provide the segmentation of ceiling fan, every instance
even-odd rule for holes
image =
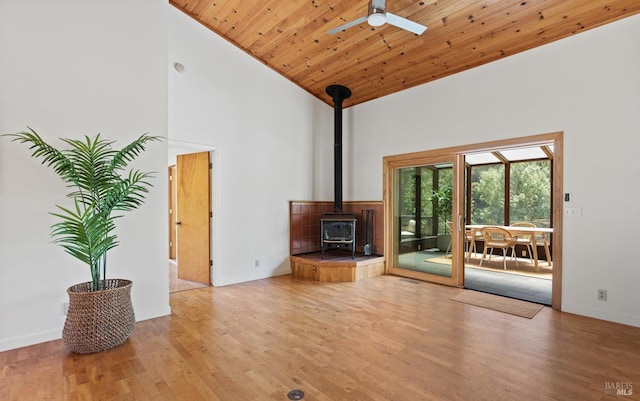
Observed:
[[[345,30],[349,28],[367,21],[369,25],[375,27],[384,25],[386,23],[411,32],[420,36],[427,28],[427,27],[407,19],[388,12],[386,10],[386,0],[370,0],[368,7],[368,15],[357,19],[330,30],[327,33],[331,35]]]

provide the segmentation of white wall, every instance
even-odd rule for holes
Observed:
[[[289,233],[288,202],[292,200],[306,200],[324,196],[331,200],[332,190],[327,195],[315,180],[316,169],[322,169],[324,161],[315,160],[316,137],[327,137],[332,150],[332,109],[253,58],[172,7],[169,13],[169,63],[179,62],[185,66],[184,72],[179,73],[171,68],[169,75],[169,134],[171,139],[215,148],[217,169],[214,173],[214,228],[214,285],[224,285],[289,273]],[[259,260],[260,266],[255,268],[255,260]]]
[[[57,138],[100,134],[123,145],[144,132],[167,137],[167,2],[162,0],[122,0],[52,1],[44,0],[18,1],[0,0],[0,133],[18,132],[30,126],[56,145],[63,145]],[[88,269],[49,241],[49,227],[55,220],[48,213],[56,203],[67,204],[67,190],[55,175],[30,156],[26,146],[0,139],[0,351],[49,340],[60,338],[64,319],[61,310],[62,303],[67,301],[66,289],[73,284],[91,280]],[[132,279],[134,283],[132,295],[136,317],[140,320],[170,313],[168,293],[166,207],[166,169],[167,141],[152,144],[136,164],[139,169],[159,172],[145,206],[120,220],[118,232],[121,245],[110,252],[108,276]]]
[[[636,223],[640,220],[640,193],[636,187],[640,171],[637,155],[640,141],[640,16],[635,16],[548,45],[349,109],[354,139],[349,156],[352,170],[349,176],[359,178],[351,182],[350,199],[378,199],[382,197],[382,160],[383,156],[560,131],[564,131],[564,192],[572,192],[573,200],[570,206],[583,208],[582,218],[565,218],[563,244],[563,287],[562,310],[640,327],[640,271],[638,267]],[[608,302],[596,301],[597,288],[608,289]]]

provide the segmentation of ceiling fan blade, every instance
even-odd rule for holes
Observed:
[[[396,15],[388,12],[386,14],[386,20],[389,24],[403,29],[411,32],[420,36],[427,28],[426,26],[422,25],[405,18]]]
[[[330,30],[326,33],[331,35],[345,30],[349,28],[367,21],[367,16],[364,16],[352,21]]]

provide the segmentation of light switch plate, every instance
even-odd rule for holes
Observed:
[[[564,210],[564,215],[568,217],[581,217],[582,215],[582,208],[578,207],[565,207]]]

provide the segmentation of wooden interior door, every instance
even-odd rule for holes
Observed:
[[[210,185],[210,153],[207,151],[198,153],[177,155],[177,207],[178,213],[176,225],[178,227],[177,250],[178,278],[210,285],[210,220],[211,216]]]
[[[177,212],[176,208],[177,198],[176,173],[176,166],[174,165],[168,167],[168,200],[169,208],[168,212],[169,244],[169,259],[176,259],[177,229],[176,223],[177,219]]]

